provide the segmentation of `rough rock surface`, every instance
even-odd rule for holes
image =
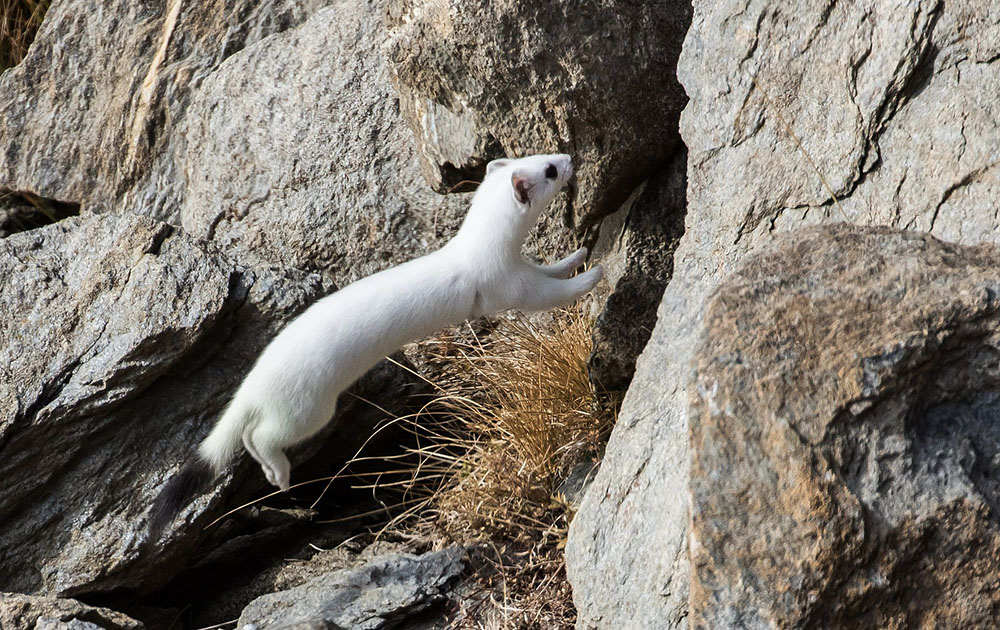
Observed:
[[[324,0],[267,0],[251,3],[240,0],[213,0],[193,3],[176,0],[152,4],[118,0],[69,0],[53,3],[24,61],[0,76],[0,181],[0,189],[31,192],[46,198],[79,203],[92,212],[130,209],[164,220],[176,213],[185,182],[175,168],[176,130],[185,120],[187,107],[201,82],[226,59],[253,42],[301,23]]]
[[[946,245],[927,235],[889,229],[840,227],[809,229],[752,258],[716,290],[704,320],[704,344],[695,354],[691,417],[691,628],[995,628],[1000,606],[1000,500],[1000,428],[995,421],[1000,399],[1000,279],[1000,249]]]
[[[689,1],[593,0],[566,2],[507,2],[440,0],[394,0],[390,8],[392,39],[388,52],[406,116],[417,137],[426,175],[442,192],[463,179],[477,179],[485,160],[501,156],[555,151],[573,154],[578,166],[579,192],[568,218],[584,228],[617,209],[640,183],[652,175],[671,154],[677,141],[677,118],[686,98],[674,76],[681,40],[691,18]]]
[[[0,240],[0,338],[0,472],[5,480],[0,495],[0,582],[6,590],[65,595],[125,588],[142,591],[159,587],[189,561],[188,555],[206,535],[202,530],[224,505],[265,485],[259,470],[246,460],[190,506],[159,547],[146,541],[146,513],[162,485],[192,453],[192,448],[206,433],[231,392],[277,325],[318,295],[317,277],[256,276],[242,270],[205,244],[168,225],[135,215],[108,214],[76,218]],[[344,404],[358,435],[333,422],[328,432],[338,436],[323,454],[332,459],[351,455],[382,414],[370,414],[359,405]],[[382,368],[359,383],[362,397],[371,399],[386,388],[397,393],[406,381],[395,368]],[[313,452],[323,441],[312,441]]]
[[[75,600],[32,596],[10,593],[0,593],[0,628],[14,630],[143,630],[143,624],[123,614],[103,608],[90,607]]]
[[[141,541],[132,525],[147,507],[153,479],[137,473],[164,465],[164,451],[174,440],[158,441],[178,429],[173,420],[190,408],[190,385],[180,367],[191,369],[217,348],[228,332],[227,315],[247,299],[249,279],[218,255],[166,224],[131,215],[75,218],[0,241],[0,341],[0,474],[5,479],[0,495],[0,579],[5,589],[61,593],[86,582],[106,579],[109,570],[135,560]],[[203,403],[211,387],[195,398]]]
[[[601,469],[571,527],[567,560],[581,627],[671,628],[686,625],[688,569],[687,550],[688,459],[687,416],[688,366],[692,358],[707,296],[733,265],[783,232],[804,224],[844,221],[924,229],[947,240],[971,244],[998,240],[996,199],[1000,198],[995,149],[1000,143],[1000,105],[993,96],[1000,81],[1000,8],[969,0],[946,3],[809,2],[802,5],[748,0],[698,1],[677,70],[691,100],[681,118],[681,132],[689,151],[686,230],[674,258],[674,273],[659,309],[657,325],[640,359]],[[841,201],[836,205],[792,137],[789,128]]]
[[[351,628],[359,630],[386,630],[396,627],[407,618],[445,601],[449,587],[457,580],[464,566],[465,550],[453,547],[416,556],[403,554],[380,556],[360,567],[336,571],[313,578],[301,586],[263,596],[253,601],[243,612],[238,623],[239,628],[250,624],[258,628]]]
[[[441,245],[457,226],[471,197],[467,195],[440,196],[431,190],[421,176],[412,135],[403,121],[380,46],[384,36],[385,2],[363,3],[341,0],[318,11],[303,24],[252,46],[232,57],[202,83],[179,134],[185,147],[178,157],[188,183],[180,214],[181,225],[192,234],[211,240],[246,264],[288,266],[329,275],[338,286]]]
[[[441,245],[465,213],[468,195],[440,196],[428,188],[421,175],[413,138],[402,118],[380,46],[385,38],[386,1],[359,3],[342,0],[271,0],[261,3],[238,0],[186,3],[176,0],[141,10],[122,0],[96,5],[90,0],[68,0],[54,5],[25,60],[0,78],[0,191],[33,194],[56,203],[81,203],[84,212],[129,211],[180,225],[196,236],[215,241],[244,266],[293,268],[322,275],[326,290]],[[110,15],[123,26],[112,31],[107,26]]]
[[[656,311],[672,273],[674,252],[684,229],[686,151],[682,148],[651,178],[641,186],[619,211],[604,219],[600,227],[600,236],[593,249],[592,258],[601,262],[610,290],[595,323],[593,335],[593,350],[587,365],[591,380],[602,390],[625,392],[635,371],[635,363],[649,339],[656,322]]]

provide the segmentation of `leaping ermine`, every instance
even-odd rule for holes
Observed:
[[[380,360],[406,344],[463,321],[508,310],[538,311],[566,305],[592,290],[604,273],[599,265],[571,278],[574,271],[586,261],[587,251],[582,248],[552,265],[539,265],[525,260],[520,253],[526,237],[541,213],[574,174],[570,155],[558,154],[494,160],[487,165],[485,181],[477,188],[469,211],[456,235],[439,250],[364,278],[321,299],[289,323],[263,351],[210,434],[199,446],[197,455],[164,488],[154,503],[149,530],[154,539],[204,485],[228,466],[241,441],[260,466],[269,482],[285,491],[289,487],[290,465],[285,449],[316,434],[332,419],[339,395]]]

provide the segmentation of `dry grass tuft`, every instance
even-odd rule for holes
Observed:
[[[485,594],[475,609],[466,611],[464,627],[547,628],[571,627],[575,616],[563,567],[562,549],[572,513],[558,489],[573,470],[598,461],[615,418],[616,397],[595,391],[588,378],[586,364],[591,348],[592,321],[578,312],[562,311],[540,326],[521,315],[509,316],[480,333],[467,326],[420,345],[435,375],[428,378],[438,395],[418,414],[401,420],[413,434],[417,445],[401,456],[387,459],[382,471],[360,475],[367,480],[360,485],[380,494],[396,493],[384,502],[406,507],[389,523],[392,529],[406,527],[465,543],[479,544],[486,569],[477,576]]]
[[[0,0],[0,71],[16,65],[23,59],[41,24],[45,14],[49,7],[51,0]]]

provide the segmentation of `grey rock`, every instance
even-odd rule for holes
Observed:
[[[695,352],[691,415],[691,574],[690,625],[694,628],[910,628],[932,621],[935,627],[993,629],[1000,600],[1000,527],[995,512],[1000,496],[995,468],[1000,461],[1000,428],[995,421],[1000,401],[1000,316],[999,248],[950,246],[926,235],[889,229],[841,226],[807,230],[777,241],[767,253],[750,258],[714,292],[704,319],[703,345]]]
[[[245,608],[238,622],[239,628],[350,628],[360,630],[386,630],[397,627],[411,616],[445,601],[450,587],[458,578],[465,564],[465,549],[453,547],[420,555],[396,554],[376,557],[360,567],[339,570],[315,577],[300,586],[259,597]]]
[[[20,630],[24,629],[47,630],[143,630],[143,624],[123,614],[108,609],[88,606],[75,600],[33,596],[11,593],[0,593],[0,628],[7,630]]]
[[[484,0],[457,2],[446,0],[393,0],[390,6],[391,41],[388,50],[404,113],[416,135],[425,174],[438,190],[445,191],[461,179],[477,179],[486,161],[500,156],[547,152],[572,153],[578,165],[579,194],[568,209],[567,224],[585,229],[613,211],[671,155],[677,142],[677,117],[686,97],[674,77],[681,39],[691,17],[689,1],[651,2],[636,0],[495,3]]]
[[[305,0],[174,2],[142,10],[123,0],[95,5],[89,0],[71,0],[54,5],[25,61],[0,77],[0,116],[6,121],[0,133],[0,188],[81,205],[84,212],[129,211],[180,225],[192,234],[213,241],[244,266],[293,268],[321,275],[328,290],[443,244],[464,214],[468,199],[461,195],[442,198],[423,184],[412,137],[402,119],[380,46],[385,38],[385,2],[364,3]],[[109,31],[107,15],[114,15],[122,27]]]
[[[655,325],[657,309],[673,270],[673,254],[684,231],[686,151],[682,148],[649,180],[640,187],[619,211],[603,220],[600,227],[600,235],[591,256],[603,266],[610,290],[595,323],[593,335],[593,348],[588,364],[589,377],[602,391],[625,392],[635,371],[635,362],[648,341]]]
[[[159,546],[146,539],[146,513],[163,484],[192,454],[254,358],[278,326],[318,296],[318,278],[254,274],[241,270],[209,246],[166,224],[138,216],[109,214],[76,218],[0,240],[0,382],[0,472],[5,480],[0,493],[0,581],[8,590],[63,595],[127,588],[137,591],[155,590],[184,567],[194,547],[220,530],[202,531],[223,508],[265,485],[258,469],[245,459],[189,507]],[[346,431],[340,422],[330,424],[325,456],[333,459],[351,456],[381,416],[351,403],[343,405],[357,431]],[[384,366],[359,383],[361,397],[369,399],[403,391],[402,370]],[[297,460],[324,446],[318,439]]]
[[[184,150],[177,133],[187,115],[187,108],[200,83],[228,58],[253,42],[301,23],[316,8],[326,3],[321,0],[267,0],[251,3],[240,0],[213,0],[195,3],[172,1],[149,6],[126,0],[71,0],[53,3],[24,61],[0,76],[0,176],[0,189],[31,192],[43,197],[82,204],[87,211],[130,210],[165,220],[175,215],[184,190],[184,175],[176,169],[176,152]]]
[[[6,589],[28,592],[67,593],[84,582],[117,580],[107,574],[137,560],[142,539],[135,531],[153,488],[168,451],[178,448],[186,433],[171,421],[192,410],[191,382],[184,375],[216,350],[228,331],[227,316],[247,300],[248,279],[223,258],[165,224],[133,215],[76,218],[0,240],[0,410],[0,473],[5,481],[0,493],[0,581]],[[202,405],[213,393],[209,382],[197,397]]]
[[[440,196],[429,189],[421,176],[412,137],[400,115],[398,103],[380,47],[384,34],[385,2],[360,3],[341,0],[317,12],[302,25],[266,39],[233,56],[201,84],[180,133],[185,147],[178,160],[188,182],[179,220],[188,232],[213,241],[245,264],[260,266],[275,265],[317,272],[339,286],[442,245],[458,225],[470,200],[467,195]]]
[[[566,560],[582,627],[685,628],[688,611],[688,372],[708,295],[735,265],[785,231],[805,225],[844,221],[923,229],[959,243],[997,242],[995,201],[1000,195],[993,150],[1000,142],[1000,109],[992,97],[1000,85],[1000,9],[970,1],[902,4],[816,2],[794,7],[780,2],[698,2],[677,71],[691,99],[681,118],[681,134],[689,150],[687,215],[684,235],[674,257],[674,272],[659,308],[656,328],[640,359],[601,468],[571,528]],[[789,127],[840,200],[837,206],[789,132]]]

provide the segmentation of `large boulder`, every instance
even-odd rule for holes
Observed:
[[[37,196],[49,204],[76,204],[85,212],[127,211],[164,220],[202,238],[217,241],[227,254],[245,266],[293,268],[320,274],[327,290],[442,245],[458,224],[468,203],[467,195],[439,196],[424,184],[412,135],[403,121],[381,49],[387,0],[373,3],[316,0],[220,1],[192,4],[170,2],[152,9],[124,0],[96,4],[89,0],[55,2],[25,60],[0,77],[0,192]],[[114,16],[119,28],[108,28],[108,16]]]
[[[206,360],[216,355],[233,328],[232,314],[245,305],[252,280],[216,253],[168,225],[133,215],[109,215],[74,219],[0,240],[0,409],[0,472],[5,480],[0,496],[0,583],[5,590],[67,594],[85,585],[132,586],[135,572],[146,573],[141,523],[169,460],[187,456],[198,424],[178,422],[185,416],[208,423],[235,366],[205,368]]]
[[[669,158],[678,140],[677,118],[686,98],[674,76],[681,40],[691,18],[689,1],[596,0],[548,2],[508,2],[440,0],[393,0],[390,7],[392,39],[388,52],[406,116],[417,137],[422,163],[429,180],[442,192],[464,179],[480,179],[485,161],[505,154],[516,155],[544,152],[572,153],[578,164],[579,194],[568,208],[567,223],[584,229],[617,209],[640,183],[649,177]]]
[[[708,295],[735,264],[785,231],[807,224],[841,221],[923,229],[958,243],[996,242],[998,184],[994,148],[1000,144],[1000,106],[992,96],[1000,85],[1000,13],[972,1],[889,4],[809,2],[801,5],[743,0],[711,2],[698,0],[677,71],[691,99],[681,118],[681,132],[689,151],[687,212],[684,234],[674,258],[673,275],[659,308],[657,326],[640,360],[602,466],[571,528],[566,557],[581,628],[624,626],[639,628],[684,627],[688,613],[687,488],[689,453],[687,426],[688,375]]]
[[[202,82],[177,137],[185,149],[178,153],[179,169],[187,178],[186,194],[180,206],[180,223],[190,233],[211,240],[245,264],[288,266],[324,274],[340,285],[444,244],[464,215],[469,195],[440,196],[430,189],[421,176],[411,134],[399,114],[399,104],[380,49],[384,36],[385,2],[360,3],[341,0],[317,12],[301,26],[273,36],[234,55]]]
[[[176,130],[186,118],[187,108],[200,83],[228,58],[254,42],[303,22],[324,0],[271,0],[249,3],[239,0],[212,0],[190,4],[175,0],[154,5],[126,0],[69,0],[53,3],[24,61],[0,77],[0,190],[28,191],[45,198],[78,203],[93,212],[130,208],[160,219],[175,217],[184,188],[183,174],[175,170]]]
[[[840,227],[804,230],[763,255],[750,258],[715,291],[704,319],[704,342],[695,355],[690,422],[691,446],[690,625],[695,628],[916,628],[995,628],[1000,604],[1000,524],[996,510],[1000,503],[996,466],[1000,461],[1000,371],[996,368],[1000,349],[1000,249],[947,245],[927,235],[888,229]]]

